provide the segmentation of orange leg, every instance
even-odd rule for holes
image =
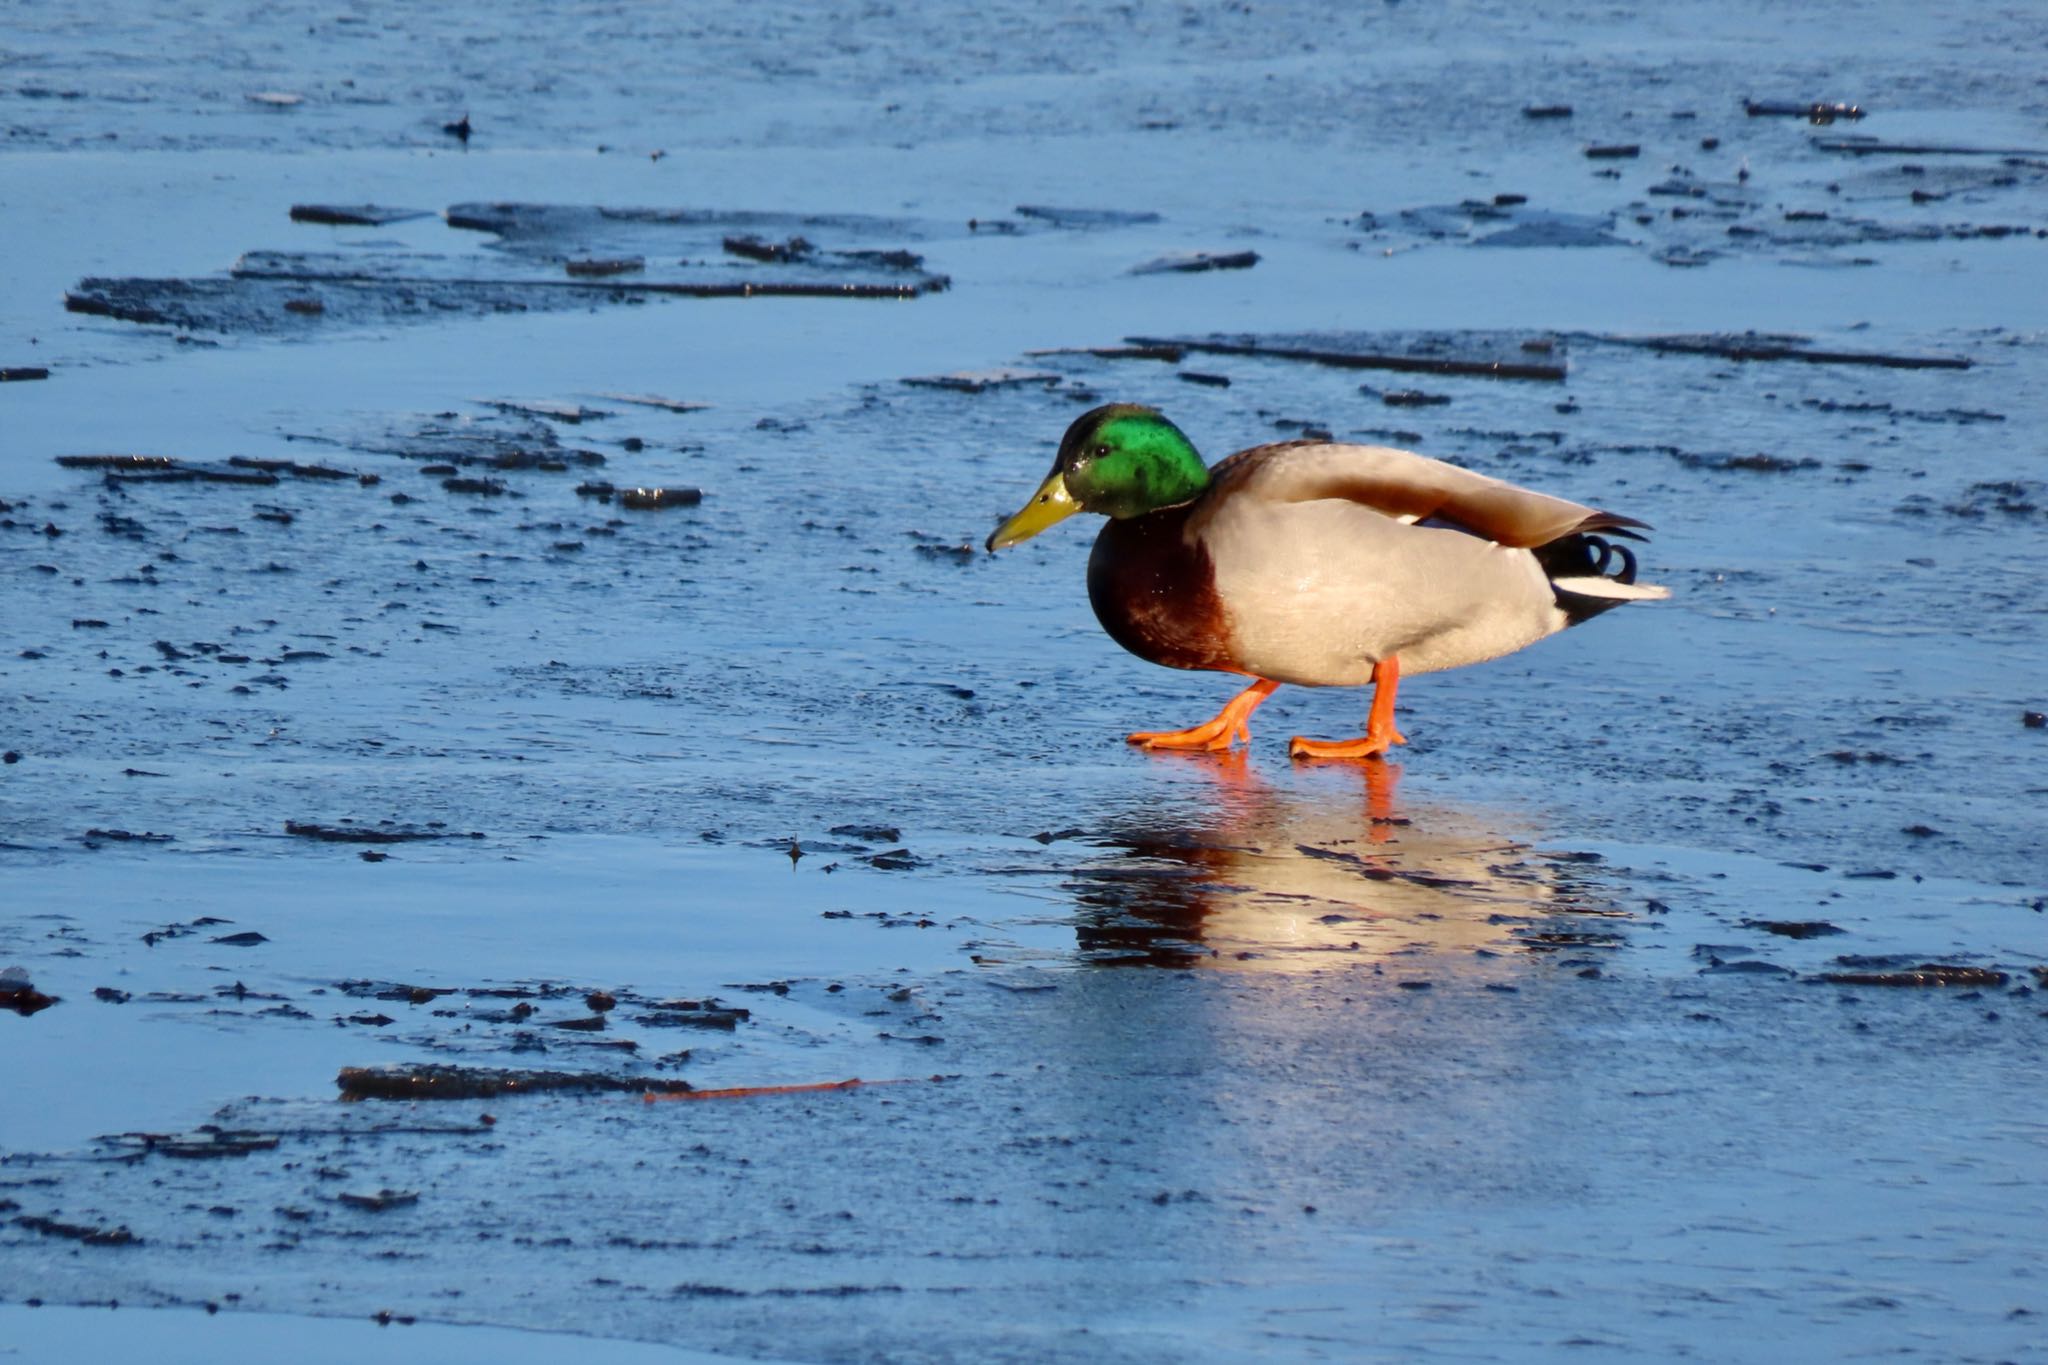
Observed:
[[[1394,744],[1404,744],[1408,741],[1397,729],[1394,722],[1395,702],[1399,679],[1398,659],[1391,656],[1376,663],[1372,675],[1375,691],[1368,718],[1367,733],[1355,741],[1319,741],[1296,735],[1290,743],[1290,756],[1297,758],[1324,759],[1358,759],[1386,753]]]
[[[1197,727],[1173,732],[1140,732],[1127,735],[1127,742],[1149,749],[1227,750],[1240,738],[1248,745],[1250,740],[1247,722],[1250,715],[1281,684],[1265,679],[1258,679],[1230,700],[1213,720]]]

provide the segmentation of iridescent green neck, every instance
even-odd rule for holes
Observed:
[[[1186,435],[1155,410],[1138,405],[1118,404],[1095,409],[1073,422],[1063,440],[1057,466],[1072,497],[1087,511],[1124,519],[1189,502],[1209,487],[1208,470]]]

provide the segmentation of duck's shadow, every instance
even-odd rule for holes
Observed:
[[[1235,752],[1222,755],[1158,755],[1157,761],[1201,782],[1200,800],[1118,813],[1100,824],[1100,855],[1075,868],[1063,886],[1074,897],[1078,949],[1085,959],[1100,963],[1299,971],[1352,962],[1423,956],[1474,963],[1509,952],[1597,951],[1622,941],[1604,921],[1623,916],[1583,857],[1539,852],[1515,815],[1404,801],[1398,793],[1401,768],[1378,759],[1268,780]]]

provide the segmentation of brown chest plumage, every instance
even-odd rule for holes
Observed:
[[[1190,513],[1198,503],[1108,522],[1096,540],[1089,563],[1087,583],[1091,603],[1104,630],[1122,647],[1148,661],[1176,668],[1237,671],[1227,619],[1215,588],[1213,567],[1206,549],[1185,544],[1183,533]]]

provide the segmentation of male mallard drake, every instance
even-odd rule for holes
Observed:
[[[1406,742],[1393,723],[1398,678],[1495,659],[1627,601],[1665,598],[1668,589],[1637,583],[1634,554],[1611,536],[1639,540],[1643,522],[1522,488],[1403,450],[1306,440],[1243,449],[1207,469],[1184,433],[1151,407],[1117,403],[1086,412],[1065,433],[1052,470],[1030,501],[988,538],[989,551],[1021,542],[1080,510],[1109,516],[1088,562],[1088,592],[1097,617],[1113,639],[1142,658],[1171,667],[1235,672],[1255,679],[1210,722],[1183,731],[1133,733],[1128,741],[1149,748],[1221,750],[1249,737],[1248,716],[1282,683],[1316,686],[1376,685],[1365,736],[1340,743],[1294,737],[1289,753],[1307,758],[1363,758]]]

